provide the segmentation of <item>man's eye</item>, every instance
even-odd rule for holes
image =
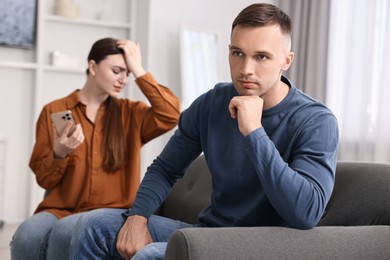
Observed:
[[[266,60],[269,58],[265,55],[258,55],[258,59],[261,60]]]
[[[233,50],[232,55],[238,57],[242,56],[242,52],[238,51],[234,51]]]
[[[113,70],[114,75],[115,74],[119,74],[120,72],[120,70]]]

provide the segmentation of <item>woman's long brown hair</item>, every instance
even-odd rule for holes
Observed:
[[[105,171],[113,173],[122,168],[127,164],[128,150],[127,152],[126,138],[122,121],[121,111],[117,99],[109,96],[106,101],[106,110],[103,119],[103,151],[104,155],[103,168]],[[109,55],[118,54],[123,54],[123,50],[119,49],[116,44],[117,40],[112,38],[104,38],[94,43],[88,56],[88,61],[93,60],[97,64]],[[86,73],[89,74],[89,70],[87,69]]]

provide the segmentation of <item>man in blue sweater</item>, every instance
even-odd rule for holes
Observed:
[[[281,10],[271,4],[253,4],[242,10],[233,22],[229,55],[232,83],[221,83],[195,100],[191,106],[181,114],[177,130],[162,152],[148,169],[142,182],[132,208],[125,212],[113,209],[104,211],[93,221],[79,223],[79,231],[72,239],[71,255],[76,259],[109,259],[121,256],[126,259],[162,259],[169,236],[178,228],[188,227],[192,225],[152,215],[164,199],[177,179],[182,177],[189,164],[203,152],[212,176],[212,191],[211,204],[200,212],[200,227],[273,226],[283,226],[301,229],[309,229],[315,226],[321,218],[333,190],[338,146],[338,125],[335,117],[329,109],[300,91],[282,74],[292,63],[294,55],[291,51],[291,29],[290,18]]]

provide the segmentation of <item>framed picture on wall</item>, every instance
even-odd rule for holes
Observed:
[[[32,48],[35,43],[36,27],[37,5],[37,0],[0,0],[0,45],[10,46],[14,47],[25,48]]]

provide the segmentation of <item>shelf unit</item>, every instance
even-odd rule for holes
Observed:
[[[4,194],[4,190],[5,184],[4,179],[5,181],[6,165],[6,156],[7,140],[4,138],[0,138],[0,227],[2,226],[4,222],[3,221]]]
[[[70,18],[57,15],[47,15],[46,18],[47,22],[48,21],[68,23],[72,23],[78,25],[87,25],[101,27],[106,27],[121,28],[130,30],[131,29],[131,25],[132,24],[123,22],[107,21],[96,20],[81,18]]]
[[[33,62],[26,62],[8,61],[0,61],[0,67],[8,68],[25,69],[30,69],[34,70],[37,68],[37,64]]]

